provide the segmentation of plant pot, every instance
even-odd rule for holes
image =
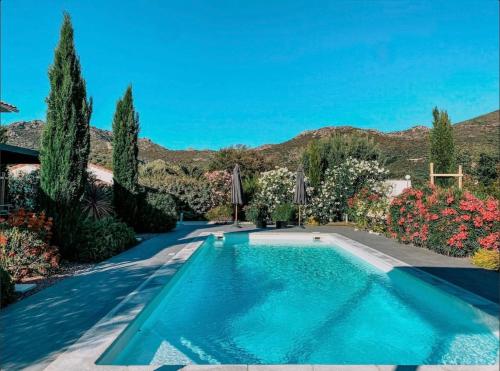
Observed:
[[[281,229],[286,227],[287,223],[288,222],[280,221],[276,221],[276,229]]]
[[[265,221],[261,220],[260,221],[256,221],[255,224],[257,228],[266,228],[267,224]]]

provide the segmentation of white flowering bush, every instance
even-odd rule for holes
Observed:
[[[348,200],[362,189],[377,191],[380,189],[382,182],[388,176],[388,171],[381,166],[378,161],[359,160],[349,156],[345,161],[334,167],[326,170],[323,181],[307,209],[307,215],[317,220],[322,223],[326,223],[342,219],[342,215],[347,212],[348,206]]]
[[[268,219],[278,205],[289,204],[293,203],[293,197],[295,192],[296,178],[296,172],[293,172],[283,167],[277,167],[276,169],[262,173],[258,179],[257,184],[257,191],[255,195],[255,202],[266,205],[268,213]],[[309,200],[313,193],[313,188],[307,186],[306,190]],[[308,180],[306,177],[305,180],[306,185],[308,184]]]
[[[268,210],[271,214],[278,205],[292,202],[295,189],[295,180],[296,174],[283,167],[262,173],[261,174],[258,180],[258,190],[255,198],[260,202],[268,206]]]

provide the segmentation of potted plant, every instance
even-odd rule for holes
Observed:
[[[277,205],[271,215],[272,219],[276,224],[276,228],[279,229],[286,227],[288,223],[292,220],[295,214],[295,210],[293,206],[289,203]]]
[[[258,202],[254,202],[245,208],[245,214],[247,219],[255,224],[257,228],[266,228],[266,223],[268,211],[267,207],[264,203]]]

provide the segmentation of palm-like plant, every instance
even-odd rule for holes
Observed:
[[[103,184],[99,184],[97,181],[89,179],[85,191],[82,202],[82,210],[85,215],[90,218],[99,219],[109,216],[113,214],[112,199],[111,189]]]

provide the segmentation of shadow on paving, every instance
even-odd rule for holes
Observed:
[[[418,266],[414,266],[417,268],[451,283],[489,300],[499,305],[500,287],[499,272],[476,268],[452,267]],[[396,268],[398,270],[411,272],[411,268],[403,267],[401,266]],[[489,313],[494,315],[498,315],[498,313]]]
[[[23,300],[11,305],[0,312],[0,369],[16,370],[29,366],[42,369],[59,353],[75,342],[86,332],[168,260],[172,252],[177,252],[183,245],[200,239],[199,237],[191,238],[187,236],[194,231],[212,226],[184,226],[169,233],[163,234],[148,240],[123,253],[95,266],[92,270],[63,280]]]

